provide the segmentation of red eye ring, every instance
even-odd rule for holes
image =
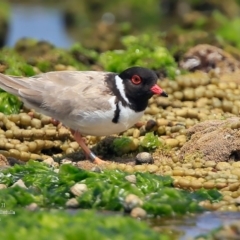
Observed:
[[[141,77],[137,75],[133,75],[131,79],[132,83],[136,85],[140,84],[142,81]]]

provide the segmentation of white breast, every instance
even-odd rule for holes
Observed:
[[[98,110],[98,111],[84,113],[83,118],[79,119],[77,117],[66,120],[64,124],[78,131],[82,134],[86,135],[101,136],[105,136],[121,132],[126,130],[135,124],[143,115],[144,111],[140,112],[136,112],[128,107],[124,107],[120,101],[119,103],[120,115],[117,123],[113,123],[112,121],[116,107],[115,100],[115,96],[110,98],[109,102],[111,105],[111,109],[107,111]]]

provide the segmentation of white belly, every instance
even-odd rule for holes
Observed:
[[[64,124],[74,129],[79,131],[81,134],[86,135],[101,136],[105,136],[121,132],[126,130],[134,125],[143,115],[144,111],[140,112],[136,112],[129,108],[123,107],[120,101],[119,103],[120,115],[117,123],[113,123],[112,120],[114,116],[114,112],[116,108],[115,101],[115,97],[112,97],[109,101],[112,106],[111,110],[104,112],[100,110],[93,112],[85,112],[83,117],[81,113],[81,120],[77,118],[77,116],[73,119],[65,119]]]

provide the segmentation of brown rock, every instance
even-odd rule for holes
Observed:
[[[229,53],[220,48],[211,45],[205,44],[200,44],[198,45],[193,47],[188,50],[184,55],[182,59],[179,64],[180,66],[181,67],[187,70],[192,71],[200,70],[206,72],[213,71],[218,75],[231,73],[239,69],[240,67],[240,62],[237,60]]]
[[[10,165],[8,161],[4,155],[0,154],[0,167],[3,167],[10,166]]]
[[[189,141],[184,144],[180,151],[180,159],[183,159],[192,155],[193,157],[197,155],[203,159],[207,161],[212,161],[219,162],[232,160],[236,161],[240,161],[240,129],[232,129],[231,125],[240,121],[240,118],[235,117],[225,120],[212,120],[199,123],[189,129],[188,133],[189,137]]]

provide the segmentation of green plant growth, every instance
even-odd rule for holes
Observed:
[[[37,203],[40,207],[49,208],[65,207],[66,201],[74,196],[69,189],[76,183],[82,183],[86,184],[88,190],[81,195],[77,199],[80,208],[112,210],[119,211],[124,211],[125,207],[125,197],[130,194],[134,194],[140,198],[143,202],[142,206],[151,216],[185,214],[189,212],[197,212],[203,210],[198,203],[204,200],[217,201],[222,197],[217,190],[207,190],[203,189],[195,192],[190,192],[176,189],[172,186],[173,180],[168,176],[160,176],[147,173],[135,173],[136,179],[136,184],[134,185],[125,179],[128,173],[116,170],[109,170],[99,173],[82,170],[69,164],[61,165],[59,172],[55,172],[53,168],[49,167],[42,163],[33,161],[30,161],[24,165],[19,165],[3,170],[0,174],[0,182],[10,186],[18,180],[22,178],[28,189],[24,189],[17,186],[0,190],[0,197],[1,201],[6,202],[9,208],[14,208],[20,206],[25,206],[33,202]]]
[[[95,239],[102,240],[114,239],[118,240],[131,239],[137,239],[142,240],[146,239],[157,240],[170,240],[171,238],[164,234],[158,233],[150,229],[147,224],[130,218],[116,215],[112,216],[106,215],[92,211],[84,211],[72,213],[68,213],[60,210],[58,211],[46,211],[32,212],[25,210],[15,209],[15,215],[1,215],[0,234],[0,239],[12,239],[10,240],[19,239],[30,240],[34,239],[41,240],[50,239],[54,240],[61,239],[74,240],[78,239],[85,240],[91,240]],[[17,229],[17,231],[13,231],[13,229]]]
[[[229,20],[227,17],[220,13],[216,11],[213,15],[214,18],[219,25],[215,32],[216,35],[221,38],[225,41],[229,42],[233,44],[238,48],[240,48],[239,37],[240,39],[240,17],[237,17],[233,19]]]
[[[125,49],[120,50],[108,51],[105,52],[100,55],[99,61],[107,71],[120,72],[127,68],[131,66],[140,66],[145,67],[156,70],[164,70],[170,78],[174,78],[176,74],[177,70],[177,65],[173,57],[166,48],[161,46],[162,44],[158,35],[150,35],[146,34],[135,37],[136,36],[129,36],[122,38],[122,44],[124,45]]]
[[[116,154],[120,156],[121,155],[127,153],[129,153],[131,150],[132,140],[129,138],[124,136],[122,137],[121,137],[114,139],[113,144],[113,150]]]
[[[22,102],[19,99],[19,98],[0,89],[0,112],[1,112],[7,115],[12,114],[19,113],[20,110],[22,106]]]
[[[24,58],[23,58],[19,55],[12,49],[7,48],[3,48],[0,52],[0,64],[6,66],[5,74],[16,76],[32,76],[36,74],[33,67],[25,62]]]
[[[148,132],[150,133],[146,133],[144,138],[140,143],[140,151],[152,151],[159,147],[160,145],[161,147],[161,142],[159,141],[158,136],[155,136],[153,132]]]

